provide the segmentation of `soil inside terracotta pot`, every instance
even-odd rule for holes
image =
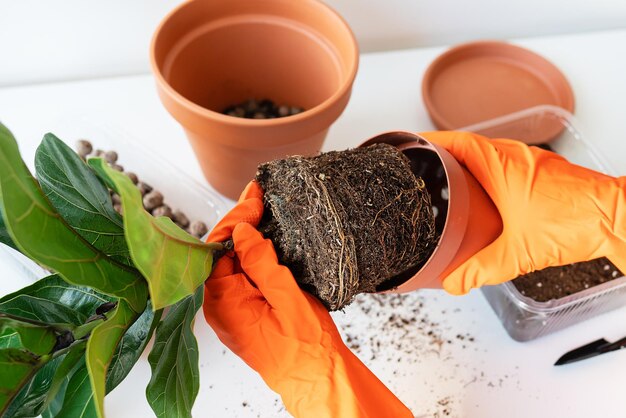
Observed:
[[[266,99],[258,100],[254,99],[250,99],[246,101],[238,104],[229,106],[222,111],[223,114],[235,117],[253,119],[270,119],[279,118],[296,115],[304,111],[304,109],[297,106],[282,104],[275,104],[272,100]]]
[[[426,260],[435,248],[437,237],[431,199],[423,180],[413,175],[408,159],[394,147],[384,144],[378,144],[368,147],[345,151],[326,153],[316,157],[297,156],[264,164],[259,167],[257,179],[264,190],[266,208],[260,229],[275,245],[280,261],[289,267],[301,287],[318,297],[329,310],[338,310],[350,303],[355,295],[375,291],[377,286],[386,280]]]
[[[622,272],[605,257],[589,261],[577,263],[559,267],[551,267],[518,277],[513,282],[516,288],[524,295],[538,302],[543,302],[564,297],[624,276]]]

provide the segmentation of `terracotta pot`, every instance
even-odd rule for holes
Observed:
[[[437,246],[427,261],[389,280],[378,290],[399,293],[409,292],[421,288],[441,288],[443,278],[465,261],[497,238],[502,230],[502,221],[499,213],[489,197],[474,177],[463,167],[459,164],[449,152],[413,133],[405,132],[388,132],[372,138],[360,146],[365,146],[381,142],[396,146],[400,150],[410,159],[414,174],[423,178],[431,197],[436,216],[436,229],[440,236]]]
[[[358,49],[354,36],[345,21],[333,10],[317,0],[189,0],[175,9],[162,21],[153,38],[151,48],[151,62],[159,95],[165,107],[183,127],[200,163],[206,178],[217,190],[231,198],[236,198],[248,181],[253,178],[259,163],[295,154],[312,155],[319,152],[330,126],[341,114],[348,102],[358,65]],[[294,116],[263,120],[236,118],[220,113],[225,108],[251,98],[269,99],[277,103],[303,107],[305,111]]]

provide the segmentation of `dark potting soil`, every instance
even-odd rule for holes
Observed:
[[[260,230],[273,241],[281,262],[289,267],[301,286],[321,300],[329,310],[338,310],[350,303],[356,294],[374,292],[379,284],[427,259],[436,245],[435,221],[430,198],[423,180],[414,176],[408,159],[394,147],[384,144],[377,144],[369,147],[339,152],[329,152],[316,157],[293,157],[262,164],[257,173],[257,180],[263,188],[266,208]]]
[[[279,105],[268,99],[259,100],[253,99],[246,100],[247,101],[229,106],[222,111],[223,114],[235,117],[253,119],[270,119],[290,116],[298,114],[305,110],[301,107],[286,105],[285,104]]]
[[[606,258],[599,258],[591,261],[576,263],[559,267],[552,267],[524,275],[517,278],[513,281],[514,286],[524,295],[538,302],[543,302],[564,297],[624,276],[622,272]]]

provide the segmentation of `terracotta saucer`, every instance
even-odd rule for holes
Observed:
[[[542,104],[555,105],[572,112],[574,108],[574,96],[570,85],[565,77],[556,66],[537,54],[526,49],[503,42],[491,41],[483,41],[463,44],[449,50],[434,60],[426,71],[422,84],[423,99],[431,118],[438,129],[445,130],[453,130]],[[529,136],[527,132],[520,132],[520,126],[512,127],[506,136],[529,143],[539,143],[549,141],[558,135],[564,127],[560,123],[544,123],[540,126],[532,126],[533,134]]]

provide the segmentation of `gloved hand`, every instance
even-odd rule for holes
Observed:
[[[462,294],[486,284],[498,284],[535,270],[589,260],[606,256],[622,271],[626,273],[626,177],[614,178],[570,163],[557,154],[534,147],[529,147],[518,141],[502,139],[491,139],[465,132],[429,132],[421,134],[424,138],[447,149],[480,183],[492,200],[500,213],[503,223],[503,231],[500,237],[457,268],[443,282],[444,289],[453,294]]]
[[[259,223],[263,210],[262,189],[253,181],[243,193],[238,204],[214,229],[207,241],[220,242],[232,237],[235,250],[219,259],[205,286],[204,314],[206,319],[222,342],[260,374],[269,387],[281,395],[287,411],[299,418],[414,417],[411,413],[365,366],[344,344],[329,314],[320,302],[300,289],[288,268],[279,264],[272,242],[264,239],[255,227]]]

